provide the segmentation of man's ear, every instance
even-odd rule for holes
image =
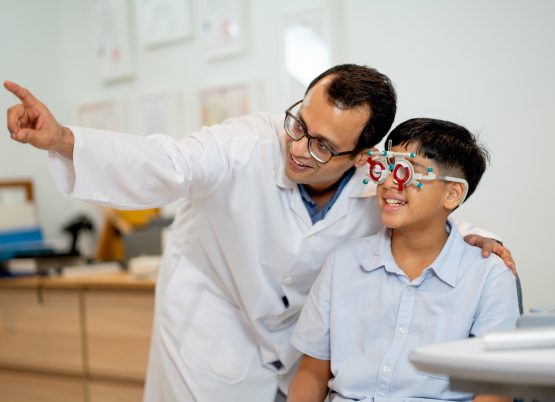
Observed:
[[[369,156],[368,155],[368,148],[365,148],[357,153],[354,158],[354,166],[358,168],[364,165],[367,161]]]
[[[447,182],[446,195],[445,194],[444,206],[449,210],[453,210],[458,207],[462,200],[465,194],[465,184],[458,182]]]

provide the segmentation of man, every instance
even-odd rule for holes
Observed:
[[[60,191],[69,197],[127,209],[159,206],[177,199],[181,199],[157,282],[154,328],[144,401],[273,401],[278,388],[287,389],[288,376],[300,357],[288,340],[309,289],[329,251],[341,243],[377,232],[381,226],[373,189],[363,192],[362,179],[367,150],[380,141],[392,125],[396,109],[396,95],[390,80],[376,70],[356,65],[339,65],[323,73],[311,83],[303,100],[288,109],[285,117],[263,114],[228,120],[221,125],[205,128],[176,142],[167,136],[157,135],[146,137],[81,128],[60,126],[50,112],[26,90],[13,83],[4,83],[22,102],[8,110],[8,128],[14,140],[49,150],[53,175]],[[511,254],[493,241],[474,237],[484,245],[485,255],[492,250],[505,255],[508,262]]]

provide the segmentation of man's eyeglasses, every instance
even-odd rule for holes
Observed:
[[[289,137],[295,141],[299,141],[306,135],[309,154],[317,161],[323,164],[328,162],[331,158],[340,156],[353,154],[357,149],[344,152],[334,152],[330,147],[323,139],[319,139],[309,135],[306,127],[302,121],[297,117],[297,113],[302,100],[300,100],[287,109],[284,122],[284,128]]]

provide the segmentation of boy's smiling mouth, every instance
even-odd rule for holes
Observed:
[[[386,205],[393,206],[402,206],[406,205],[406,203],[408,202],[397,199],[389,198],[384,198],[384,201]]]

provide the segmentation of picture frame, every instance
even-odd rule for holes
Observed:
[[[102,81],[107,82],[133,77],[134,71],[133,59],[129,26],[129,8],[127,0],[90,0],[91,11],[92,39],[94,51],[95,62],[98,73]]]
[[[198,11],[198,22],[200,43],[204,54],[207,59],[214,59],[223,58],[243,52],[246,48],[247,32],[247,17],[245,0],[204,0],[197,3]]]
[[[119,106],[115,100],[100,100],[83,104],[77,108],[76,115],[76,125],[84,127],[89,127],[102,130],[107,130],[118,131],[120,128],[120,110]]]
[[[152,48],[162,46],[187,39],[193,36],[192,7],[191,0],[136,0],[137,33],[139,43],[146,48]]]
[[[199,94],[200,100],[200,112],[201,124],[207,126],[220,123],[229,118],[241,116],[250,112],[251,106],[251,96],[252,88],[247,82],[222,85],[201,90]]]
[[[160,134],[167,134],[177,140],[181,137],[180,122],[180,116],[179,112],[181,100],[177,92],[162,89],[146,91],[136,97],[133,103],[134,107],[134,131],[141,135]]]

